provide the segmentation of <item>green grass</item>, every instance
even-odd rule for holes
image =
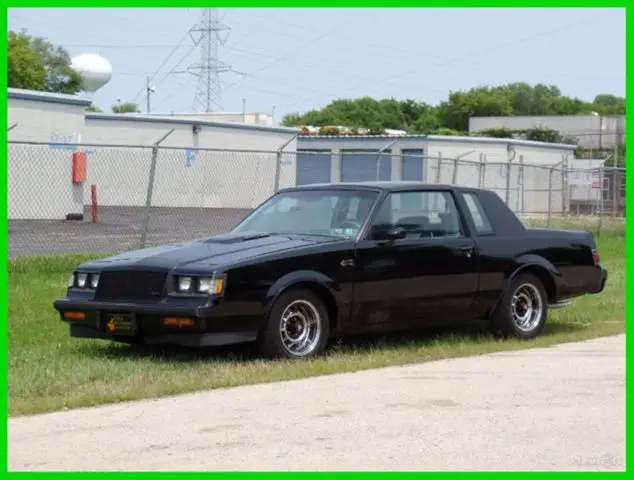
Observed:
[[[438,359],[549,345],[620,333],[624,332],[625,304],[625,246],[623,221],[605,221],[598,241],[603,262],[609,270],[610,276],[606,290],[600,295],[579,298],[567,309],[552,311],[545,334],[534,341],[494,340],[485,330],[469,329],[424,332],[414,337],[396,336],[350,341],[333,345],[323,357],[307,361],[264,361],[252,356],[246,348],[215,349],[198,352],[177,349],[159,350],[142,347],[121,346],[102,341],[71,339],[66,325],[61,322],[52,307],[53,300],[64,294],[66,281],[75,265],[92,256],[83,255],[17,259],[9,264],[9,414],[13,416],[210,389],[420,362]],[[596,222],[588,225],[569,220],[555,222],[555,227],[594,229]]]

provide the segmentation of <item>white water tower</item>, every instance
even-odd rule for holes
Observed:
[[[83,80],[83,90],[90,99],[95,92],[101,88],[109,82],[112,76],[112,66],[108,60],[95,53],[84,53],[72,58],[71,63],[71,67],[79,73]]]

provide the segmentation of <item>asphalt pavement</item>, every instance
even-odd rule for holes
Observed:
[[[621,335],[578,343],[465,358],[219,390],[159,399],[9,419],[9,470],[88,471],[271,470],[623,470],[625,454],[625,337]]]
[[[83,221],[63,220],[9,220],[9,258],[66,253],[121,252],[139,248],[144,221],[145,209],[137,207],[117,207],[101,206],[98,213],[97,223],[92,223],[90,208],[86,206]],[[147,241],[148,246],[186,241],[210,236],[228,231],[243,219],[251,210],[247,209],[215,208],[175,208],[153,207],[149,211]]]

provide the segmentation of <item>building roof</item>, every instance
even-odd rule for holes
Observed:
[[[473,136],[415,135],[330,135],[309,135],[304,136],[300,135],[297,140],[301,142],[306,141],[340,140],[345,141],[377,141],[381,140],[387,144],[392,141],[409,140],[417,140],[443,142],[497,144],[524,146],[529,147],[568,150],[575,150],[578,146],[567,144],[551,143],[509,138],[497,138]]]
[[[363,181],[359,182],[346,182],[322,183],[308,184],[280,189],[280,191],[291,191],[329,188],[338,189],[364,189],[377,190],[400,191],[415,189],[424,190],[452,189],[455,190],[480,190],[476,187],[469,187],[457,185],[431,183],[416,181]]]
[[[48,92],[29,90],[12,88],[8,88],[8,99],[15,99],[35,101],[48,103],[52,103],[83,106],[84,107],[88,106],[92,103],[89,99],[73,95],[63,94]]]
[[[188,119],[175,117],[167,115],[165,116],[138,114],[116,114],[92,112],[86,112],[86,119],[95,120],[130,122],[163,123],[209,126],[247,130],[252,130],[293,134],[299,134],[298,130],[294,128],[284,127],[270,127],[261,125],[247,124],[227,121],[213,120]]]

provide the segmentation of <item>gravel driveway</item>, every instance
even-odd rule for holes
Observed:
[[[162,399],[10,419],[9,424],[9,470],[322,470],[623,470],[625,453],[624,400],[624,335],[550,347],[284,382],[213,391]]]

